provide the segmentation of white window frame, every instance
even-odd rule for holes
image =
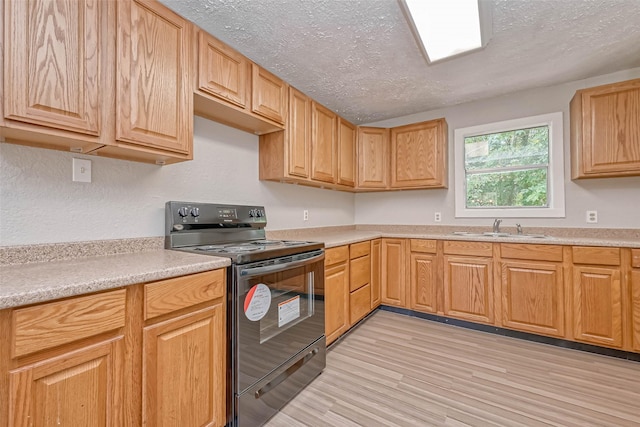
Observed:
[[[454,159],[455,179],[455,216],[462,218],[494,218],[498,217],[515,218],[558,218],[565,217],[564,185],[563,132],[563,117],[562,112],[552,113],[456,129],[454,133],[455,153]],[[464,139],[467,137],[513,130],[530,128],[549,125],[549,154],[547,207],[528,207],[508,208],[500,207],[466,208],[466,181],[464,147]]]

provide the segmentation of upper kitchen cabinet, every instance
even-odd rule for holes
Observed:
[[[311,143],[312,147],[311,156],[311,176],[313,180],[324,182],[332,184],[336,182],[337,158],[337,130],[338,116],[333,112],[314,101],[312,104],[312,124]]]
[[[391,188],[397,189],[420,188],[446,188],[447,184],[446,180],[447,138],[447,124],[444,118],[430,121],[393,128],[391,130]]]
[[[287,110],[287,86],[285,82],[269,72],[255,64],[252,64],[252,111],[257,114],[280,124],[284,124]]]
[[[289,86],[289,105],[288,118],[285,130],[271,133],[260,136],[259,147],[259,176],[261,180],[274,180],[298,182],[309,180],[310,174],[311,115],[311,99],[301,92]]]
[[[5,1],[5,50],[2,136],[10,142],[159,164],[173,163],[192,159],[193,112],[193,84],[192,25],[157,2],[142,0],[110,2],[87,0]]]
[[[117,2],[116,85],[116,141],[98,150],[96,154],[112,157],[152,162],[163,164],[192,159],[193,138],[193,88],[192,84],[193,66],[192,48],[193,44],[193,25],[157,2],[148,0],[133,0]]]
[[[287,109],[286,96],[286,83],[263,70],[241,54],[200,29],[198,36],[196,88],[194,99],[194,110],[195,114],[242,130],[260,135],[282,130]]]
[[[640,79],[631,80],[577,91],[570,104],[571,128],[572,179],[640,175]]]
[[[109,69],[107,26],[111,24],[107,20],[116,4],[94,0],[77,1],[73,0],[61,1],[34,0],[30,1],[4,1],[4,61],[3,92],[2,113],[0,117],[0,133],[7,141],[30,145],[85,153],[99,147],[105,132],[109,131],[109,117],[113,85],[103,84],[112,74]]]
[[[379,190],[388,188],[389,178],[388,166],[389,162],[389,130],[384,128],[363,127],[359,127],[357,144],[358,152],[358,176],[357,189],[375,189]]]
[[[353,187],[355,186],[355,170],[357,162],[356,153],[356,136],[357,134],[355,126],[342,118],[339,118],[338,123],[338,160],[337,183]]]

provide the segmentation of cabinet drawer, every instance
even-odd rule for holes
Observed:
[[[359,289],[350,293],[349,304],[350,324],[352,325],[359,321],[371,311],[371,298],[370,285],[368,284]]]
[[[456,241],[444,241],[444,253],[447,254],[463,255],[486,256],[492,256],[492,243],[482,242]]]
[[[344,245],[346,246],[342,246],[326,249],[325,254],[325,267],[333,265],[338,263],[347,261],[349,258],[349,245]]]
[[[370,241],[365,241],[367,242],[363,242],[352,244],[350,246],[350,258],[352,259],[361,257],[370,254],[370,245],[371,247]]]
[[[371,270],[370,257],[371,256],[367,255],[350,261],[350,292],[360,288],[364,285],[370,283],[371,275]]]
[[[125,304],[126,290],[122,289],[103,293],[79,297],[15,310],[12,314],[12,357],[17,357],[54,347],[123,327],[125,323]]]
[[[553,261],[560,262],[563,260],[563,251],[561,246],[529,244],[518,244],[504,243],[500,245],[501,247],[501,257],[504,258],[534,260]]]
[[[620,257],[620,248],[606,247],[573,247],[573,264],[613,265],[614,266],[620,265],[621,262]]]
[[[631,250],[632,256],[632,266],[635,268],[640,268],[640,249],[633,249]]]
[[[410,239],[410,246],[411,252],[436,253],[436,240]]]
[[[144,288],[144,318],[145,320],[208,301],[223,297],[225,293],[225,269],[220,269],[201,273],[195,274],[184,277],[179,277],[158,282],[146,284]]]

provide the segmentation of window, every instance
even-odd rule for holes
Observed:
[[[562,112],[470,127],[455,130],[455,191],[456,217],[564,217],[564,178]]]

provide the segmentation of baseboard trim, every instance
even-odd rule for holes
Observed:
[[[640,354],[636,353],[581,343],[562,339],[544,336],[487,325],[431,314],[416,311],[408,309],[390,306],[382,305],[378,309],[431,321],[494,334],[535,342],[581,351],[638,362],[640,362]]]

